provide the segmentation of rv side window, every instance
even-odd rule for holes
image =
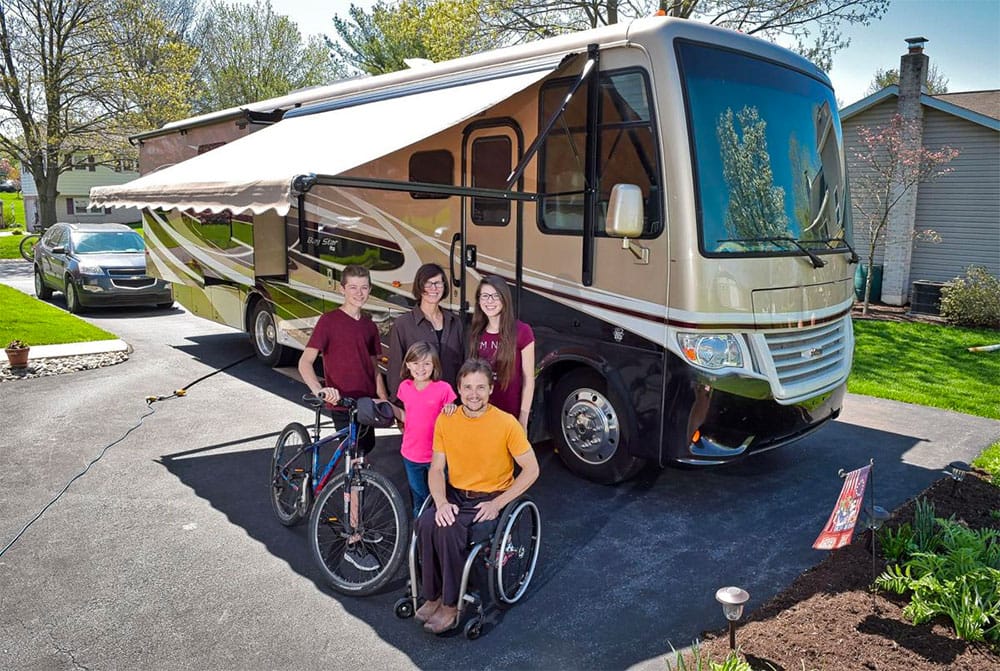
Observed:
[[[642,70],[601,72],[598,149],[598,209],[595,229],[598,236],[605,236],[605,212],[613,185],[621,183],[635,184],[642,190],[644,202],[644,237],[655,237],[661,231],[660,198],[661,170],[647,76]],[[574,96],[539,151],[539,191],[542,195],[538,209],[538,225],[544,233],[582,235],[585,205],[586,90],[580,90]],[[543,87],[540,99],[540,124],[544,124],[561,104],[574,80],[569,78],[549,82]]]
[[[454,158],[451,152],[447,150],[434,150],[413,153],[409,160],[409,182],[454,185]],[[411,197],[415,199],[447,199],[448,195],[416,192],[410,192]]]
[[[505,189],[506,180],[512,169],[512,144],[510,138],[503,136],[490,136],[475,139],[472,144],[471,163],[472,187],[478,188]],[[474,224],[492,226],[505,226],[511,221],[511,204],[508,200],[497,198],[486,198],[472,197],[472,220]]]

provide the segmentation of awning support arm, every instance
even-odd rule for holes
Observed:
[[[596,49],[594,49],[588,60],[584,65],[581,74],[568,91],[561,105],[548,120],[544,128],[533,141],[515,168],[508,177],[506,185],[509,190],[514,185],[524,172],[527,166],[551,131],[557,121],[564,112],[574,95],[594,70],[597,62]]]
[[[594,281],[594,259],[596,218],[598,194],[598,142],[600,107],[600,92],[599,81],[596,76],[588,88],[586,127],[585,175],[586,187],[584,198],[584,209],[581,280],[584,286],[592,286]],[[597,72],[599,53],[598,45],[593,44],[588,46],[588,57],[595,65],[594,71]]]
[[[502,199],[512,201],[537,201],[540,195],[536,193],[476,187],[467,187],[428,183],[370,178],[318,175],[316,179],[316,184],[327,186],[421,193],[437,195],[489,198]]]

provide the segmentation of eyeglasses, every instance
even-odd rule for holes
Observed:
[[[501,298],[499,294],[481,293],[479,297],[480,302],[485,303],[492,303],[501,302]]]
[[[446,284],[442,281],[429,281],[424,283],[424,290],[431,288],[442,289]]]

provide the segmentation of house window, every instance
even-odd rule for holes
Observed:
[[[86,198],[67,198],[67,214],[80,216],[85,215],[97,215],[101,214],[103,210],[99,209],[89,209],[89,200]]]
[[[512,144],[510,138],[505,136],[489,136],[474,140],[471,153],[471,163],[472,185],[475,188],[506,189],[506,180],[512,169]],[[505,199],[472,197],[472,220],[475,224],[490,226],[505,226],[511,221],[511,202]]]
[[[429,151],[416,152],[409,158],[409,182],[415,182],[449,185],[454,185],[454,158],[451,152],[447,150],[435,150]],[[438,194],[411,192],[411,197],[415,199],[442,199],[449,197],[443,194]]]
[[[87,167],[88,171],[92,172],[96,172],[96,163],[95,158],[92,154],[87,157]]]

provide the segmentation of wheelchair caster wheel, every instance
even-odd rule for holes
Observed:
[[[414,610],[412,600],[406,597],[403,597],[396,601],[394,608],[395,615],[401,619],[411,618],[414,614]]]
[[[482,634],[482,620],[478,617],[474,617],[467,622],[464,628],[464,635],[469,640],[475,640]]]

